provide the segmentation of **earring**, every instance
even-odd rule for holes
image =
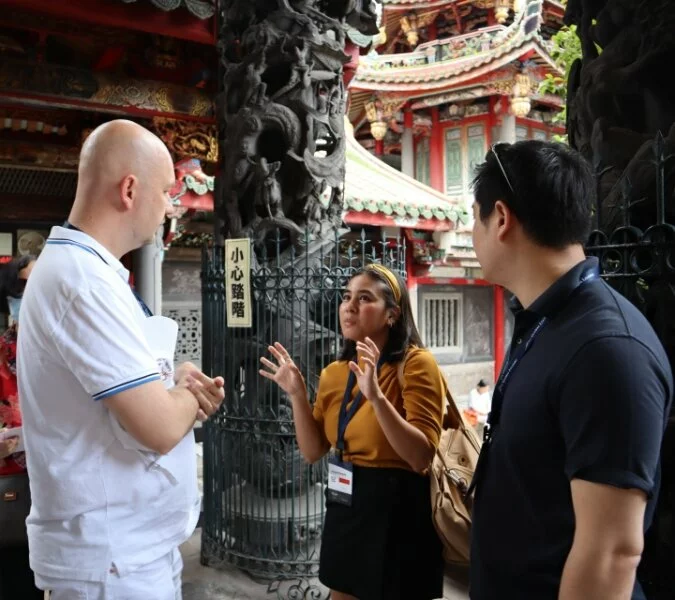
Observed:
[[[393,327],[394,323],[394,320],[393,319],[389,319],[388,324],[390,328]]]

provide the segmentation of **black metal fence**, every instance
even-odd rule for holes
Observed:
[[[203,336],[203,366],[206,373],[225,376],[227,395],[223,410],[206,424],[204,434],[204,515],[202,537],[202,562],[207,565],[232,564],[252,574],[274,580],[294,579],[299,581],[288,593],[288,598],[320,598],[307,581],[318,572],[318,557],[324,511],[325,464],[306,465],[300,456],[295,439],[290,399],[273,383],[259,376],[260,356],[268,355],[267,346],[276,341],[282,342],[304,374],[312,400],[321,369],[336,358],[340,347],[338,308],[346,282],[362,265],[378,261],[405,275],[405,245],[401,239],[371,239],[362,231],[360,235],[336,235],[331,240],[306,238],[303,244],[294,244],[279,232],[270,240],[252,248],[251,287],[253,324],[251,328],[227,328],[226,311],[224,255],[222,246],[204,251],[202,276]]]
[[[635,304],[647,317],[657,332],[670,358],[671,366],[675,366],[675,235],[675,208],[673,190],[675,179],[675,155],[669,153],[666,141],[659,132],[651,145],[639,152],[596,210],[597,229],[592,233],[586,253],[599,257],[604,279]],[[662,456],[662,482],[660,498],[654,523],[648,536],[639,574],[649,600],[672,600],[675,583],[675,423],[672,414],[665,435]]]

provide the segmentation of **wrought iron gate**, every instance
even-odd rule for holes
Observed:
[[[675,367],[675,229],[675,209],[673,193],[674,155],[667,153],[667,144],[660,132],[647,153],[632,162],[596,210],[597,229],[591,234],[587,254],[598,256],[604,279],[635,304],[647,317],[659,336],[668,354],[671,364]],[[648,598],[655,600],[672,599],[675,585],[675,421],[671,413],[662,451],[662,480],[660,498],[654,522],[647,540],[639,574]]]
[[[306,241],[300,253],[279,233],[267,244],[252,247],[251,291],[253,306],[253,327],[245,329],[227,328],[226,317],[223,247],[204,251],[202,277],[203,327],[203,366],[206,373],[223,375],[226,380],[226,400],[220,413],[206,424],[204,435],[204,516],[202,536],[202,562],[207,565],[232,564],[256,576],[274,579],[299,579],[304,590],[318,570],[318,556],[324,511],[325,464],[306,465],[300,456],[295,439],[290,399],[273,383],[259,376],[260,356],[267,354],[267,346],[277,340],[284,344],[304,374],[312,400],[321,369],[336,358],[340,345],[338,308],[347,279],[363,265],[376,260],[405,275],[405,248],[403,240],[381,239],[372,242],[362,231],[360,238]],[[299,589],[291,597],[314,597]]]

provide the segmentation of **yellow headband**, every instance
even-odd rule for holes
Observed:
[[[401,290],[396,277],[390,269],[378,263],[372,263],[366,266],[365,270],[376,271],[386,279],[393,293],[396,303],[399,304],[401,299]]]

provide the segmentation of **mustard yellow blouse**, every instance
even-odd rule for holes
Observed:
[[[446,396],[445,383],[434,357],[428,350],[412,347],[406,356],[403,377],[404,384],[401,390],[397,373],[400,363],[386,363],[381,366],[378,381],[381,389],[387,399],[406,420],[425,435],[435,449],[438,445]],[[364,398],[361,405],[346,428],[344,460],[363,466],[412,469],[392,448],[380,426],[371,403]],[[321,373],[313,414],[315,419],[323,428],[326,437],[332,448],[336,446],[339,411],[349,376],[348,361],[336,361],[327,366]],[[357,384],[352,393],[352,401],[358,392]]]

